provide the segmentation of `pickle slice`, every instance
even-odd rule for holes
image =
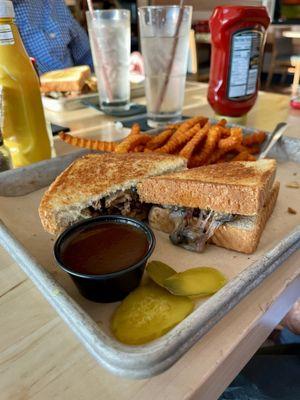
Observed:
[[[114,313],[111,322],[111,330],[115,337],[122,343],[132,345],[138,345],[146,343],[163,335],[176,325],[192,312],[194,305],[191,299],[184,297],[178,297],[174,296],[167,291],[155,285],[146,285],[136,289],[127,296],[118,307]]]
[[[164,287],[174,295],[187,296],[195,296],[197,297],[210,295],[216,292],[226,284],[227,280],[225,276],[219,271],[214,268],[210,267],[199,267],[190,269],[183,272],[177,273],[168,278],[164,282]]]
[[[164,281],[171,276],[177,273],[176,272],[173,268],[162,262],[153,260],[147,264],[146,270],[151,279],[156,283],[161,286],[164,287]]]

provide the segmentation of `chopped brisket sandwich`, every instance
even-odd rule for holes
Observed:
[[[64,69],[51,71],[41,75],[40,78],[41,90],[44,95],[57,99],[63,97],[75,97],[82,94],[91,92],[95,92],[97,89],[97,83],[95,78],[91,77],[91,71],[89,66],[84,65],[80,66],[77,66]]]
[[[266,223],[272,212],[278,195],[279,183],[274,183],[276,168],[276,160],[262,160],[254,162],[232,162],[210,165],[169,174],[145,179],[137,185],[140,201],[153,205],[148,216],[151,227],[169,233],[172,242],[189,250],[201,252],[208,241],[225,248],[247,253],[251,253],[255,251]]]
[[[99,215],[114,214],[120,214],[140,219],[146,219],[150,206],[140,202],[135,186],[144,178],[171,172],[186,168],[186,160],[177,156],[160,154],[138,153],[120,154],[106,153],[104,154],[90,154],[76,160],[60,175],[55,180],[44,195],[40,204],[39,213],[44,229],[50,233],[55,234],[81,219]]]

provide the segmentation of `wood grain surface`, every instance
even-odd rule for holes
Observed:
[[[207,400],[216,399],[246,363],[299,296],[300,289],[299,266],[299,251],[293,255],[259,287],[249,295],[223,319],[178,362],[165,373],[150,379],[135,381],[115,377],[100,367],[86,351],[31,282],[5,251],[0,248],[0,400],[46,400],[50,399],[77,400],[103,399],[108,400],[145,400],[149,399],[166,400],[188,399]],[[257,103],[249,115],[247,125],[270,130],[280,121],[288,121],[289,125],[288,136],[300,137],[300,113],[290,110],[288,96],[261,93]],[[52,121],[77,129],[98,124],[102,121],[105,125],[109,119],[90,109],[56,115],[46,113]],[[185,115],[203,114],[213,116],[206,102],[206,84],[188,83],[185,102]],[[62,146],[57,142],[58,153],[70,151],[69,145]],[[141,103],[146,101],[140,98]]]

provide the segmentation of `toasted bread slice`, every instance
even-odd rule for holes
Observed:
[[[153,178],[144,179],[137,187],[141,201],[148,203],[205,209],[210,209],[219,212],[244,215],[255,215],[261,210],[272,187],[274,181],[276,170],[276,160],[261,160],[254,162],[232,162],[216,164],[173,173],[166,175]]]
[[[85,83],[91,76],[91,72],[89,66],[84,65],[82,66],[77,66],[69,68],[58,70],[48,72],[40,76],[41,90],[43,93],[52,92],[80,92]]]
[[[186,160],[176,156],[159,154],[143,153],[116,154],[111,153],[104,154],[91,154],[75,160],[51,185],[43,197],[39,209],[40,218],[45,230],[53,234],[58,233],[69,225],[83,218],[82,211],[87,208],[94,202],[119,190],[125,190],[135,186],[142,179],[149,176],[153,176],[181,169],[186,167]]]
[[[277,199],[280,186],[279,182],[276,182],[273,187],[262,209],[256,216],[239,216],[233,221],[220,226],[214,233],[209,242],[221,247],[245,253],[253,253],[256,249],[265,226],[265,225],[272,213]],[[149,216],[149,220],[151,227],[160,231],[170,234],[174,228],[174,221],[168,218],[168,211],[163,208],[155,212],[150,212]]]
[[[211,240],[211,242],[221,247],[245,253],[253,253],[256,249],[265,226],[274,209],[278,195],[280,186],[279,182],[276,182],[273,187],[267,200],[259,214],[254,216],[246,217],[242,216],[233,221],[223,225],[216,230]]]

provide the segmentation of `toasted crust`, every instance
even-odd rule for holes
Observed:
[[[250,217],[241,217],[237,220],[222,226],[215,232],[212,238],[212,243],[225,248],[245,253],[253,253],[256,249],[265,226],[274,209],[278,195],[280,186],[279,182],[276,182],[273,187],[269,197],[261,212],[258,215]]]
[[[91,76],[91,72],[89,66],[77,66],[69,68],[58,70],[48,72],[40,76],[41,90],[44,93],[55,91],[60,92],[80,92],[85,83]]]
[[[39,213],[44,229],[50,233],[55,234],[59,232],[72,223],[82,218],[81,211],[88,207],[94,202],[121,189],[124,190],[136,185],[143,178],[181,169],[186,167],[186,161],[182,158],[175,156],[149,153],[147,154],[140,153],[120,154],[108,153],[110,154],[91,154],[75,160],[51,185],[43,197],[39,209]]]
[[[266,202],[259,214],[254,216],[240,216],[234,221],[226,223],[218,228],[210,240],[210,242],[218,246],[245,253],[253,253],[257,247],[262,233],[264,229],[265,225],[273,211],[277,199],[280,186],[279,182],[276,182],[270,192]],[[170,234],[174,228],[174,222],[170,221],[168,217],[168,212],[164,213],[165,209],[160,209],[157,217],[153,212],[149,214],[149,220],[151,227],[166,233]]]
[[[236,162],[210,165],[169,174],[164,176],[144,179],[138,186],[138,192],[140,197],[143,202],[155,204],[173,205],[185,207],[208,209],[221,212],[244,215],[255,215],[261,210],[269,193],[274,181],[276,170],[276,160],[261,160],[254,162]]]

